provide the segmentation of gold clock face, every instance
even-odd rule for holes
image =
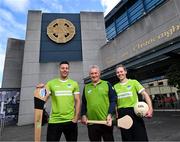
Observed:
[[[47,26],[47,34],[49,38],[53,41],[57,43],[65,43],[69,41],[74,37],[75,33],[75,26],[69,21],[65,19],[57,19],[53,21]]]

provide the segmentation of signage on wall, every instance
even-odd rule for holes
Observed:
[[[156,35],[155,35],[152,37],[148,39],[138,43],[136,45],[133,49],[134,51],[138,50],[142,48],[146,48],[145,47],[152,44],[153,43],[158,41],[162,39],[169,38],[173,36],[173,34],[178,33],[176,32],[180,31],[180,24],[175,24],[177,25],[173,25],[168,28],[169,29],[166,29],[160,33]]]
[[[50,13],[52,14],[47,13],[43,13],[42,16],[41,25],[41,29],[40,50],[40,55],[39,62],[42,63],[55,62],[59,62],[63,60],[72,61],[82,61],[82,52],[81,31],[81,27],[80,14],[78,13],[69,14],[63,13]]]
[[[65,43],[69,41],[74,37],[75,33],[75,27],[69,20],[65,19],[55,19],[57,20],[53,20],[47,27],[47,34],[49,38],[53,41],[57,43]]]
[[[4,119],[5,120],[5,124],[8,125],[12,125],[17,123],[18,119],[19,108],[20,96],[20,89],[13,89],[1,88],[0,91],[0,119]]]

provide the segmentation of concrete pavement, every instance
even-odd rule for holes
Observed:
[[[145,119],[146,126],[150,142],[151,141],[180,141],[180,112],[178,111],[176,112],[154,112],[154,115],[152,119]],[[6,126],[4,129],[3,134],[1,138],[1,141],[33,141],[34,133],[34,126],[32,125],[28,125],[24,126]],[[85,125],[79,124],[79,128],[78,129],[79,133],[78,137],[78,141],[88,141],[87,129]],[[114,136],[116,141],[121,141],[121,136],[119,130],[116,128],[114,128]],[[46,131],[47,125],[44,125],[42,129],[42,140],[45,141],[46,139]],[[64,137],[65,136],[62,136],[61,140],[65,140]]]

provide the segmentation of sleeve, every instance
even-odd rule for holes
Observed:
[[[109,93],[108,91],[109,100],[109,104],[110,102],[108,113],[110,114],[114,114],[115,113],[115,109],[117,100],[117,95],[114,89],[110,83],[108,81]]]
[[[82,98],[81,112],[81,116],[86,115],[87,109],[87,102],[85,96],[85,86],[84,88]]]
[[[79,86],[77,82],[75,82],[75,84],[74,93],[73,91],[74,95],[79,94],[80,94],[80,91]]]
[[[134,80],[134,84],[136,89],[138,93],[139,94],[140,94],[146,89],[136,80]]]

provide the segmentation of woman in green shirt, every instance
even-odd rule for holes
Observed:
[[[148,141],[147,133],[146,130],[144,122],[142,118],[137,116],[134,112],[134,109],[133,109],[135,105],[138,101],[138,94],[142,95],[144,98],[149,107],[149,109],[145,117],[150,118],[152,117],[153,111],[152,104],[151,100],[149,96],[142,85],[136,80],[127,79],[126,74],[128,73],[127,72],[126,68],[122,65],[121,65],[116,68],[116,74],[120,81],[116,84],[115,83],[114,88],[117,94],[117,104],[118,118],[120,118],[126,115],[130,115],[132,117],[133,121],[133,126],[129,129],[128,130],[121,128],[121,132],[122,140],[125,141]]]

